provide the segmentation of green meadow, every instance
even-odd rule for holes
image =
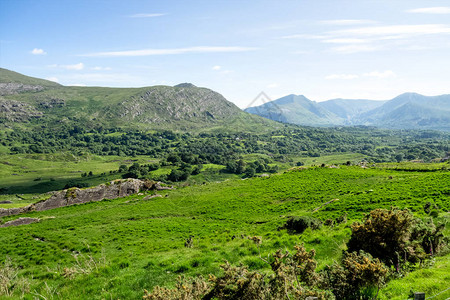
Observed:
[[[407,208],[417,217],[427,220],[431,218],[424,209],[428,201],[436,207],[435,222],[446,222],[445,235],[449,237],[450,173],[446,168],[435,168],[426,172],[419,168],[407,171],[390,168],[362,168],[358,166],[340,166],[336,168],[321,167],[297,168],[267,177],[245,179],[233,178],[224,181],[179,185],[176,190],[157,192],[161,196],[144,200],[151,192],[124,198],[31,213],[23,216],[40,218],[41,222],[23,226],[0,228],[0,261],[17,269],[16,285],[9,298],[40,299],[140,299],[145,289],[150,290],[156,285],[173,286],[178,276],[190,276],[220,274],[220,266],[225,260],[235,265],[242,263],[249,266],[250,270],[270,270],[270,266],[261,259],[281,248],[293,251],[293,246],[300,243],[308,249],[316,249],[319,270],[340,259],[351,232],[349,225],[375,208]],[[403,277],[391,281],[380,291],[380,299],[406,299],[412,291],[425,291],[431,296],[448,288],[449,255],[437,258],[430,267],[416,270]],[[316,230],[307,229],[301,234],[293,234],[281,228],[290,216],[309,216],[321,220],[336,219],[347,215],[348,221],[332,226],[324,226]],[[74,169],[82,171],[106,169],[107,164],[114,170],[116,162],[99,160],[97,169],[90,163],[83,167],[83,162],[73,162]],[[259,248],[250,239],[253,235],[263,238]],[[448,299],[447,291],[432,299]],[[193,248],[186,248],[185,243],[192,236]],[[205,165],[205,169],[217,170],[221,166]],[[2,223],[19,217],[19,216],[4,217]],[[17,164],[18,156],[10,161]]]

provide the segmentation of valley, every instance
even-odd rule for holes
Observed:
[[[75,205],[0,217],[0,226],[29,217],[35,223],[0,228],[0,297],[7,299],[179,299],[189,294],[192,300],[214,291],[217,299],[239,299],[255,291],[241,288],[251,280],[254,288],[271,299],[316,295],[323,299],[368,299],[378,295],[379,299],[403,299],[413,291],[423,291],[441,300],[449,298],[447,286],[450,263],[448,254],[450,195],[449,133],[445,130],[387,129],[364,125],[356,126],[312,127],[287,124],[287,120],[270,120],[243,111],[214,91],[189,84],[135,88],[70,87],[0,69],[0,210],[45,206],[45,201],[54,195]],[[394,249],[385,250],[397,260],[395,264],[367,248],[371,239],[357,246],[368,253],[349,254],[359,224],[376,211],[392,217],[384,222],[405,218],[405,230],[392,231],[400,236]],[[341,115],[328,113],[323,106],[320,110],[303,97],[296,96],[284,99],[280,106],[294,101],[302,107],[307,103],[315,114],[304,113],[304,120],[313,120],[317,114],[331,122],[377,110],[379,115],[390,101],[378,106],[362,100],[353,106],[343,100],[325,104],[341,108]],[[93,202],[75,201],[78,193],[89,193],[89,189],[100,191],[111,189],[120,196]],[[358,273],[345,273],[346,258],[374,271],[357,283],[351,281]],[[135,182],[130,179],[172,188],[122,191],[120,182]],[[277,285],[284,277],[287,293],[278,295]],[[195,298],[191,293],[196,285],[205,287]],[[308,258],[295,267],[294,261],[302,255]],[[297,267],[308,272],[308,276],[298,273]],[[222,281],[233,288],[222,290]],[[394,251],[404,251],[401,257]],[[184,281],[176,284],[181,275]]]

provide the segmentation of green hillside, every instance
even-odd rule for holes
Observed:
[[[28,85],[38,85],[46,87],[57,87],[61,86],[61,85],[55,82],[27,76],[24,75],[19,73],[2,68],[0,68],[0,83],[16,83]]]
[[[24,291],[26,299],[38,294],[46,298],[83,299],[100,299],[107,298],[136,299],[142,297],[145,289],[150,290],[156,285],[172,286],[179,275],[220,274],[219,266],[225,259],[233,264],[245,263],[252,270],[270,270],[270,266],[260,259],[258,247],[247,237],[262,236],[261,256],[265,257],[278,249],[291,249],[296,243],[304,243],[307,249],[316,249],[319,270],[339,259],[350,234],[349,224],[362,218],[364,214],[375,208],[388,208],[392,206],[409,209],[418,217],[430,218],[423,207],[429,202],[438,209],[435,221],[448,217],[450,172],[437,170],[431,172],[411,171],[407,172],[381,168],[342,167],[338,168],[324,168],[298,169],[280,175],[244,180],[230,180],[225,182],[183,187],[173,191],[157,192],[162,196],[144,200],[147,194],[27,214],[22,217],[38,217],[41,222],[24,226],[0,228],[0,262],[9,261],[12,267],[20,266],[12,296],[18,298]],[[320,220],[337,219],[345,214],[350,221],[314,230],[308,229],[303,234],[293,234],[279,228],[292,216],[309,216]],[[403,296],[416,286],[396,281],[383,298]],[[445,283],[437,279],[421,285],[432,293],[446,289]],[[185,242],[191,235],[193,243],[191,248],[185,247]],[[19,217],[5,217],[2,223]],[[408,291],[398,290],[400,284]],[[450,231],[447,223],[446,235]]]
[[[82,124],[86,127],[114,127],[150,129],[171,129],[180,131],[197,130],[209,130],[218,127],[230,126],[239,129],[251,131],[269,127],[274,128],[280,127],[277,123],[242,112],[239,108],[219,94],[206,88],[199,88],[189,84],[184,84],[173,87],[167,86],[158,86],[138,88],[75,87],[71,86],[62,86],[55,83],[26,76],[1,68],[0,77],[0,82],[5,82],[4,86],[0,86],[0,100],[2,104],[0,108],[0,122],[10,127],[32,128],[44,126],[57,127],[62,124]]]

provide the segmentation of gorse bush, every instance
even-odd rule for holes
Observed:
[[[374,259],[368,254],[361,251],[359,253],[353,252],[351,253],[345,252],[340,264],[334,263],[332,266],[325,269],[325,278],[323,287],[331,290],[337,299],[376,299],[379,290],[384,283],[389,269],[378,259]]]
[[[357,251],[362,250],[379,259],[389,266],[395,266],[396,270],[400,272],[401,264],[421,262],[429,256],[437,253],[443,249],[447,243],[443,233],[445,226],[444,224],[435,225],[432,219],[426,223],[419,219],[415,219],[411,213],[407,210],[402,210],[395,208],[391,208],[390,210],[382,209],[373,210],[370,214],[366,216],[364,223],[357,222],[352,224],[352,234],[348,244],[349,251]]]
[[[233,266],[226,261],[222,266],[223,274],[219,276],[210,275],[208,281],[200,277],[188,280],[182,277],[179,278],[175,288],[171,289],[156,286],[152,292],[145,291],[143,299],[150,300],[168,300],[182,299],[186,300],[203,299],[230,299],[255,300],[296,299],[305,298],[309,296],[315,296],[321,299],[332,299],[333,297],[331,293],[319,289],[317,284],[320,280],[320,275],[316,273],[316,267],[317,263],[314,258],[315,254],[314,250],[308,251],[302,246],[295,246],[296,252],[293,256],[287,251],[284,252],[280,250],[273,254],[269,261],[264,261],[270,265],[272,272],[268,273],[264,273],[256,271],[249,271],[247,267],[242,265],[238,266]]]
[[[379,259],[389,266],[398,266],[400,262],[404,260],[409,261],[416,261],[418,253],[411,246],[410,239],[412,230],[415,222],[412,214],[407,210],[401,210],[394,207],[389,210],[383,209],[377,209],[370,212],[365,218],[363,223],[356,222],[351,225],[352,233],[348,245],[348,251],[350,252],[362,250]]]

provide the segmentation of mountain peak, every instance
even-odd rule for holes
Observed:
[[[181,83],[176,85],[173,87],[186,88],[195,88],[196,86],[194,84],[190,83]]]

